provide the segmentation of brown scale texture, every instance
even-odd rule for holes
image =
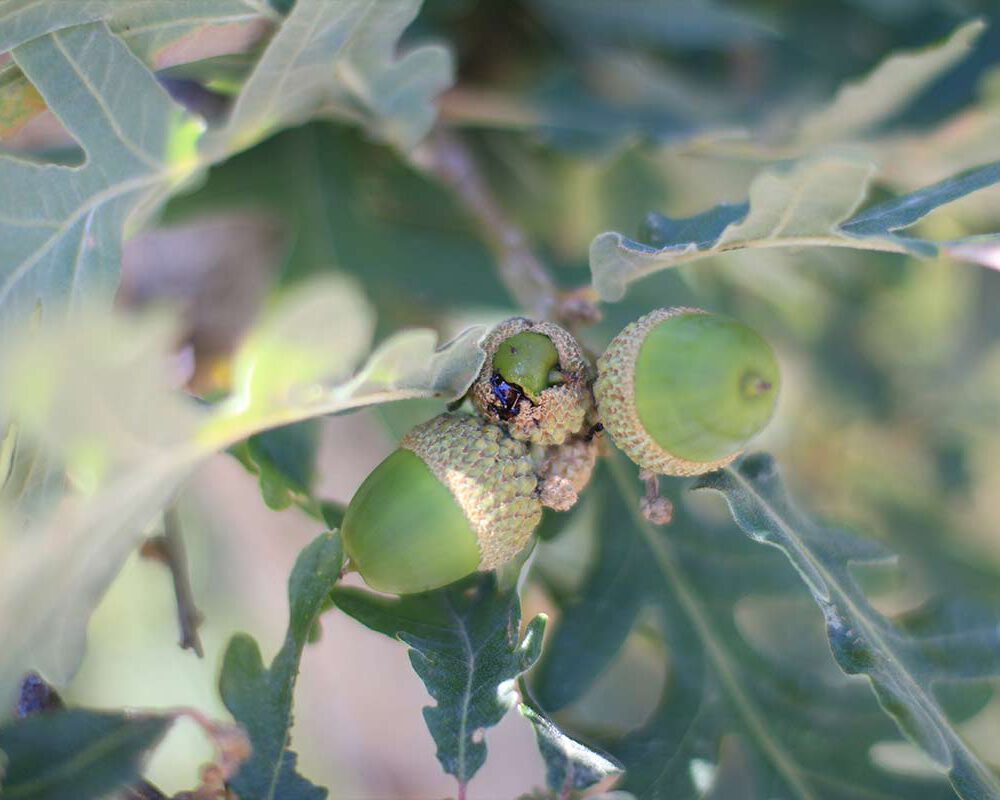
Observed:
[[[495,327],[481,344],[487,356],[480,373],[470,391],[470,397],[476,410],[490,421],[505,427],[515,439],[546,445],[561,444],[570,436],[582,430],[594,405],[589,385],[594,371],[575,338],[568,332],[554,323],[544,322],[535,323],[523,318],[511,318]],[[559,356],[559,370],[563,373],[564,383],[544,389],[536,404],[525,398],[520,401],[517,412],[511,420],[501,420],[497,411],[496,401],[491,384],[493,357],[502,342],[524,330],[546,335],[553,343]]]
[[[478,539],[481,555],[480,570],[496,569],[511,560],[528,542],[541,517],[542,507],[536,495],[537,480],[527,445],[512,439],[495,425],[473,416],[457,414],[443,414],[413,429],[402,439],[400,446],[412,451],[426,463],[437,478],[449,489],[464,511]]]
[[[739,452],[713,462],[694,462],[673,455],[667,451],[648,434],[642,424],[635,407],[634,372],[638,354],[648,332],[666,319],[679,314],[703,314],[708,312],[695,308],[676,307],[655,310],[626,326],[612,341],[597,362],[598,376],[593,388],[599,419],[618,447],[636,464],[657,474],[680,476],[692,476],[722,468],[733,461]]]
[[[561,445],[549,448],[538,471],[539,483],[539,495],[543,505],[558,511],[569,510],[577,502],[579,495],[588,484],[592,475],[598,453],[599,445],[597,438],[586,439],[578,436]]]

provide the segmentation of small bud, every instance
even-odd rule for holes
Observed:
[[[561,445],[549,447],[538,471],[539,485],[539,494],[542,505],[558,511],[566,511],[574,506],[580,494],[590,481],[598,454],[599,440],[594,437],[573,437]]]

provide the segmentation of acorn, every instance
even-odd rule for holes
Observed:
[[[568,437],[581,431],[594,407],[589,383],[593,380],[593,370],[578,342],[570,333],[557,325],[547,322],[536,323],[523,318],[512,318],[495,327],[481,344],[487,356],[479,375],[470,390],[470,398],[477,411],[487,420],[503,426],[513,438],[542,445],[562,444]]]
[[[598,377],[593,387],[599,419],[620,449],[642,468],[657,474],[691,476],[718,469],[734,461],[749,440],[766,426],[774,411],[781,377],[773,350],[757,333],[736,320],[692,308],[657,309],[627,326],[613,340],[598,362]]]
[[[341,531],[346,553],[367,584],[377,590],[395,594],[417,593],[447,585],[476,571],[494,570],[510,561],[525,547],[541,518],[542,508],[536,492],[537,480],[527,444],[510,438],[501,428],[475,416],[457,414],[443,414],[407,432],[397,449],[375,468],[357,490],[346,511]]]

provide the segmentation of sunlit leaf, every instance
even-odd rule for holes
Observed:
[[[871,166],[834,158],[803,162],[789,169],[762,172],[751,184],[749,203],[740,205],[724,204],[690,218],[677,220],[651,214],[645,226],[649,243],[640,243],[613,232],[599,234],[591,244],[590,257],[594,286],[606,301],[620,300],[631,283],[655,272],[702,258],[741,250],[796,247],[837,247],[934,257],[940,253],[970,257],[966,247],[977,239],[937,242],[898,234],[934,210],[978,190],[1000,182],[1000,161],[985,165],[854,214],[868,190],[872,172]]]
[[[72,673],[81,655],[87,618],[108,583],[183,480],[206,458],[254,434],[321,415],[347,411],[372,404],[421,397],[448,401],[464,393],[484,358],[477,344],[483,331],[471,329],[442,350],[435,350],[436,338],[430,331],[401,332],[378,348],[354,377],[343,376],[367,342],[345,337],[369,331],[365,301],[348,282],[326,280],[313,292],[293,293],[261,323],[295,358],[297,343],[313,354],[315,341],[331,343],[322,371],[312,371],[297,385],[283,365],[251,354],[272,351],[267,337],[251,335],[242,363],[256,365],[252,384],[267,395],[261,402],[242,390],[215,407],[200,406],[169,386],[170,327],[160,318],[123,318],[105,313],[47,326],[6,345],[0,357],[3,411],[19,420],[20,437],[66,465],[74,484],[41,514],[21,518],[17,497],[4,497],[4,519],[23,519],[23,525],[0,530],[0,639],[0,695],[9,695],[18,675],[29,667],[41,669],[58,684]],[[296,307],[302,302],[309,308],[329,305],[340,309],[338,338],[326,319],[312,320],[319,327],[300,330],[303,339],[283,337],[283,325],[269,325],[267,319],[306,319]],[[324,383],[316,377],[330,369],[342,382]]]

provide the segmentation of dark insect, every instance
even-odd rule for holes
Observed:
[[[63,708],[63,702],[56,690],[49,686],[39,674],[34,672],[29,672],[22,679],[17,705],[15,711],[16,716],[22,718],[44,711]]]
[[[518,413],[519,403],[525,396],[523,390],[515,384],[507,383],[499,373],[495,373],[490,380],[494,395],[498,402],[493,406],[499,418],[505,421],[512,419]]]

